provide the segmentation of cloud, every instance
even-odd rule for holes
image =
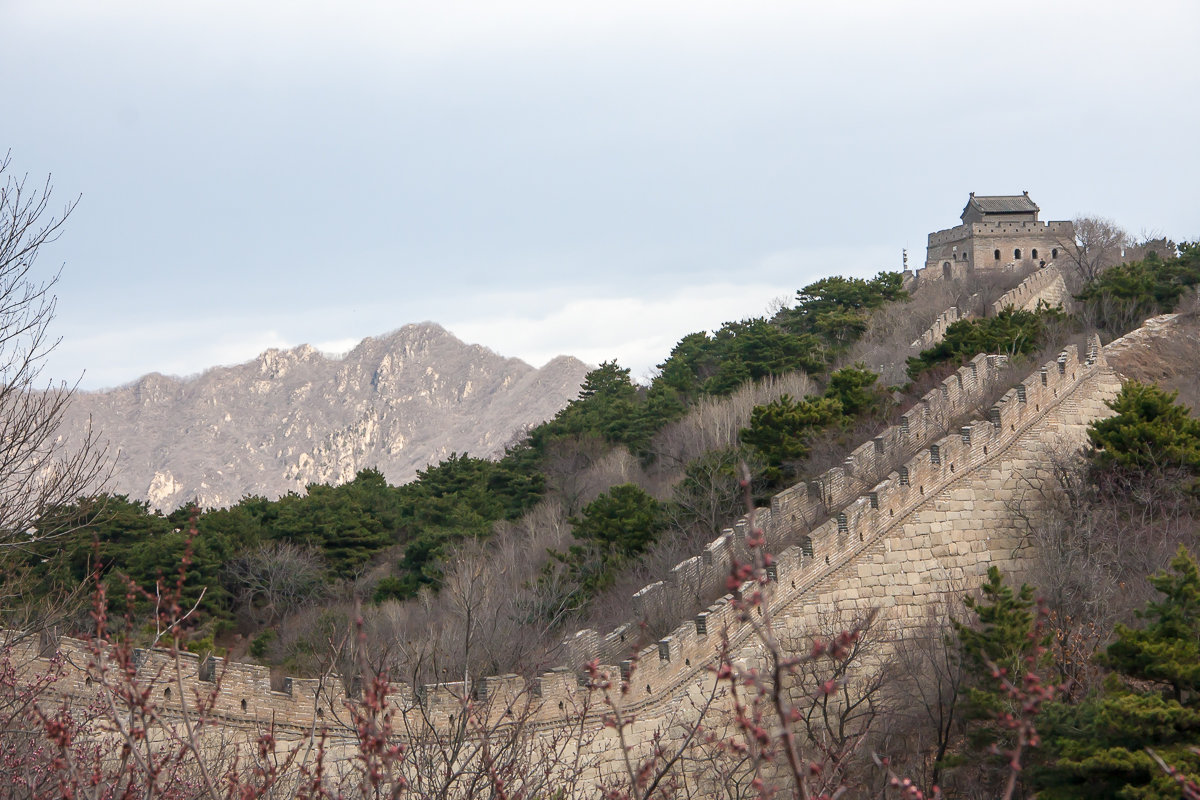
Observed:
[[[248,362],[270,347],[284,349],[308,343],[327,354],[347,353],[362,337],[383,335],[406,324],[430,320],[441,324],[463,340],[539,366],[559,355],[571,355],[593,364],[615,359],[639,378],[647,378],[681,337],[694,331],[715,329],[725,322],[763,314],[773,300],[791,301],[796,289],[828,274],[869,276],[898,258],[886,248],[860,247],[849,253],[835,247],[784,250],[761,254],[733,270],[666,274],[645,282],[599,268],[561,276],[557,283],[528,283],[511,287],[496,288],[488,283],[437,289],[436,284],[412,293],[398,291],[356,292],[352,298],[317,293],[286,307],[227,309],[222,314],[191,309],[184,315],[174,314],[169,307],[148,306],[127,321],[95,306],[89,317],[56,326],[64,340],[48,361],[46,374],[72,381],[83,374],[82,386],[89,390],[126,383],[152,371],[185,377],[212,367]]]
[[[570,354],[592,364],[615,359],[642,380],[648,377],[681,337],[694,331],[715,329],[724,322],[763,314],[771,298],[790,295],[795,289],[785,284],[720,283],[684,288],[668,295],[651,298],[623,296],[574,299],[541,314],[519,314],[503,313],[467,320],[452,320],[446,323],[447,329],[466,341],[480,342],[497,351],[539,366],[558,355]]]

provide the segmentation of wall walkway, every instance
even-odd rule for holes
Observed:
[[[960,592],[977,585],[992,563],[1011,570],[1020,565],[1023,541],[1010,507],[1037,477],[1048,452],[1077,448],[1088,421],[1109,413],[1104,403],[1120,388],[1096,339],[1082,356],[1072,347],[1030,374],[967,424],[947,431],[947,420],[978,403],[1005,374],[1000,357],[979,356],[927,395],[893,428],[854,451],[843,466],[779,494],[756,518],[777,558],[768,607],[799,637],[814,628],[824,615],[879,609],[894,622],[922,619],[930,602],[950,591]],[[757,650],[750,625],[740,620],[727,594],[632,658],[621,642],[621,629],[605,634],[583,630],[573,638],[575,663],[528,681],[516,676],[492,676],[475,681],[400,690],[393,700],[403,713],[422,708],[423,717],[449,729],[466,695],[499,701],[495,708],[530,702],[527,729],[549,735],[580,725],[576,712],[587,700],[579,665],[594,658],[610,676],[634,673],[625,709],[638,719],[628,732],[635,747],[686,718],[712,686],[711,666],[725,640],[740,659],[755,659]],[[272,721],[280,737],[300,739],[319,726],[330,726],[332,741],[348,742],[340,680],[286,679],[275,692],[266,668],[183,656],[183,698],[207,696],[220,678],[213,715],[232,730],[250,730]],[[674,580],[644,588],[637,602],[670,601],[672,589],[723,591],[731,560],[744,550],[743,539],[749,523],[744,521],[676,568]],[[85,700],[92,695],[88,648],[78,641],[27,638],[11,647],[13,660],[45,664],[55,653],[66,660],[65,676],[56,686],[62,694]],[[140,653],[139,671],[165,699],[173,664],[165,653]],[[594,721],[587,749],[602,762],[614,746],[613,733]],[[880,479],[863,483],[892,453],[917,446],[916,454]]]

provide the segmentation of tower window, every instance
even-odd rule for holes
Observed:
[[[1001,258],[1001,253],[999,249],[995,249],[994,252],[994,259],[998,262]]]
[[[1057,259],[1058,255],[1058,252],[1056,248],[1052,250],[1052,259]]]
[[[1035,248],[1031,250],[1031,258],[1033,259],[1037,259],[1038,257],[1038,252],[1036,248]]]
[[[1016,248],[1015,250],[1014,248],[1014,259],[1020,260],[1022,256],[1020,248]]]

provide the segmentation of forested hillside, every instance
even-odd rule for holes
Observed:
[[[506,588],[496,638],[509,644],[481,657],[480,669],[502,671],[550,661],[561,633],[585,621],[600,625],[622,611],[631,592],[744,512],[740,481],[745,467],[757,498],[836,463],[850,449],[886,425],[940,376],[982,350],[1013,350],[1015,356],[1059,345],[1073,330],[1057,312],[1021,313],[957,324],[944,344],[910,359],[907,381],[890,386],[860,358],[870,358],[891,371],[911,350],[906,344],[948,303],[1000,292],[1014,281],[933,286],[911,299],[896,273],[881,273],[873,279],[829,277],[798,290],[794,304],[771,316],[726,323],[716,331],[690,334],[677,343],[647,387],[632,382],[628,370],[611,361],[588,373],[576,400],[494,460],[458,453],[420,471],[415,481],[393,487],[377,469],[364,469],[342,486],[314,484],[276,500],[250,496],[221,510],[181,507],[165,515],[123,495],[104,495],[56,512],[44,524],[73,532],[29,557],[25,579],[36,597],[48,596],[98,575],[120,607],[126,579],[143,586],[171,577],[186,553],[190,561],[184,594],[197,608],[201,642],[301,672],[316,669],[323,625],[336,626],[354,601],[401,610],[397,624],[423,626],[440,614],[414,599],[466,581],[493,584],[502,580],[491,572],[503,565]],[[435,626],[454,635],[449,617]],[[82,612],[72,624],[87,627]]]
[[[370,468],[340,486],[313,484],[276,500],[253,496],[222,509],[180,508],[166,515],[116,494],[53,507],[36,528],[67,533],[11,552],[5,564],[9,624],[85,635],[102,621],[86,595],[103,597],[105,613],[130,619],[124,634],[134,644],[161,636],[163,597],[186,622],[188,649],[266,664],[291,674],[318,674],[364,662],[415,685],[461,676],[540,671],[561,661],[563,637],[584,625],[603,629],[628,616],[630,594],[703,545],[756,501],[836,464],[979,351],[1002,354],[1016,374],[1096,330],[1117,337],[1154,313],[1179,312],[1115,353],[1152,370],[1156,353],[1192,352],[1177,343],[1200,330],[1194,287],[1200,282],[1200,246],[1184,244],[1175,258],[1151,257],[1102,272],[1079,290],[1074,314],[1062,309],[983,311],[1020,276],[934,282],[909,293],[898,274],[824,279],[799,289],[793,306],[682,338],[646,386],[613,361],[588,373],[577,398],[494,460],[456,453],[398,487]],[[1194,557],[1200,525],[1200,422],[1174,392],[1131,379],[1110,405],[1114,415],[1091,424],[1087,450],[1056,455],[1047,474],[1009,510],[1026,527],[1028,573],[1015,578],[992,570],[980,593],[951,599],[927,631],[908,631],[880,671],[872,615],[788,661],[791,671],[829,690],[795,698],[806,747],[827,747],[820,781],[865,791],[899,773],[955,797],[1173,797],[1181,781],[1200,778],[1195,751],[1200,575]],[[935,345],[918,352],[909,343],[950,304],[966,312]],[[664,619],[646,615],[627,643],[632,651],[696,610],[680,605]],[[888,762],[872,765],[858,746],[888,753]]]

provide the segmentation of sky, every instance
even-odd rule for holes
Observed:
[[[1046,220],[1105,215],[1133,232],[1200,239],[1200,103],[1194,44],[1200,34],[1200,5],[1193,0],[1056,2],[769,2],[512,0],[419,2],[280,0],[0,0],[0,153],[10,152],[12,175],[52,181],[54,209],[79,197],[60,239],[41,252],[37,269],[48,277],[61,267],[54,332],[62,338],[43,375],[93,389],[123,384],[151,371],[183,376],[307,342],[333,354],[412,322],[435,321],[464,339],[538,366],[561,353],[593,363],[615,359],[645,379],[682,335],[757,314],[814,280],[832,274],[863,275],[922,264],[927,233],[955,225],[969,194],[1031,194]]]

